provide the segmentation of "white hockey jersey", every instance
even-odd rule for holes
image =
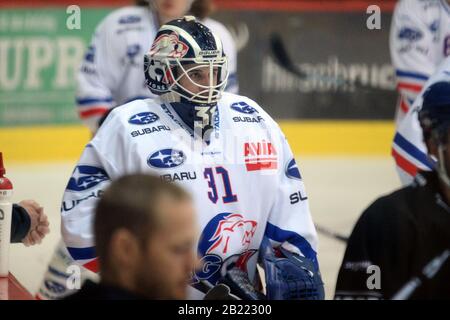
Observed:
[[[177,182],[193,194],[201,234],[198,241],[198,251],[205,265],[202,271],[196,274],[193,281],[207,280],[214,284],[224,272],[225,267],[238,259],[246,265],[251,280],[255,275],[258,249],[263,235],[268,236],[275,245],[282,244],[286,249],[311,259],[318,270],[317,253],[317,236],[312,220],[303,180],[287,141],[276,122],[255,102],[245,97],[225,92],[218,104],[213,133],[209,145],[194,134],[173,109],[171,104],[164,102],[159,98],[134,101],[114,109],[85,149],[70,179],[64,194],[61,210],[63,238],[72,257],[90,270],[97,271],[92,226],[96,202],[110,182],[125,174],[144,172],[155,174],[167,181]]]
[[[442,63],[434,75],[432,75],[415,101],[413,105],[398,126],[394,139],[392,147],[392,151],[402,183],[406,185],[411,183],[418,170],[431,170],[433,167],[433,161],[427,155],[427,150],[423,138],[422,130],[418,118],[418,114],[423,102],[423,93],[433,84],[440,81],[450,81],[450,57],[447,57]]]
[[[157,17],[147,7],[139,6],[132,6],[119,9],[109,14],[97,27],[78,73],[77,80],[76,102],[79,116],[92,132],[97,131],[98,121],[110,108],[138,99],[154,97],[145,85],[143,61],[144,54],[149,50],[159,28]],[[237,70],[237,52],[234,41],[230,33],[221,23],[211,19],[204,19],[203,23],[222,39],[224,51],[228,58],[229,77],[226,92],[238,93]]]
[[[400,0],[397,4],[394,12],[390,35],[390,42],[391,58],[396,71],[399,99],[396,118],[398,125],[411,107],[426,81],[433,74],[441,63],[450,53],[450,6],[447,0]]]

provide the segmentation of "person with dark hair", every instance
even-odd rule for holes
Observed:
[[[95,283],[88,279],[81,290],[66,299],[72,300],[89,299],[185,299],[190,276],[197,264],[197,260],[194,246],[197,236],[194,210],[191,198],[187,192],[177,185],[164,182],[158,177],[141,174],[135,174],[122,177],[114,181],[105,191],[96,208],[94,224],[95,249],[99,259],[100,283]]]
[[[194,1],[191,6],[190,13],[201,21],[204,22],[204,20],[208,18],[213,12],[216,9],[212,0],[194,0]]]
[[[428,86],[423,95],[423,103],[415,113],[422,129],[422,137],[427,147],[429,159],[434,163],[432,171],[421,171],[416,175],[414,183],[391,194],[378,199],[366,209],[356,224],[349,240],[343,261],[338,276],[335,295],[335,299],[450,299],[450,147],[450,82],[440,80]]]

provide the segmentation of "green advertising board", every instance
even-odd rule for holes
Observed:
[[[78,123],[75,104],[76,73],[96,26],[113,8],[88,8],[78,7],[80,11],[62,8],[4,9],[0,10],[0,127],[22,125],[59,124]]]

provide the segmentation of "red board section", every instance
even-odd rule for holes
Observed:
[[[8,277],[0,278],[0,300],[34,300],[33,296],[27,291],[10,272]]]
[[[0,0],[0,7],[13,8],[28,8],[51,7],[66,7],[70,5],[77,5],[81,7],[96,7],[100,8],[105,7],[119,7],[134,4],[134,1],[130,0],[113,0],[97,1],[79,0],[75,1],[65,0],[42,0],[38,1],[32,0],[18,0],[14,1],[10,0]]]
[[[323,1],[317,0],[244,0],[216,0],[217,7],[221,9],[240,10],[244,10],[253,11],[257,10],[266,11],[280,11],[319,12],[365,12],[370,5],[378,5],[382,11],[392,11],[395,6],[396,1],[378,1],[374,0],[370,1],[364,0],[327,0]]]
[[[236,10],[259,11],[273,11],[332,12],[365,12],[370,5],[378,5],[382,11],[392,11],[395,5],[396,0],[337,0],[215,0],[216,7],[220,10]],[[18,0],[14,1],[8,0],[0,0],[0,7],[17,8],[55,7],[68,6],[74,4],[73,1],[65,0],[43,0],[39,1],[29,0]],[[131,0],[107,0],[95,2],[90,0],[78,0],[75,4],[81,7],[118,7],[130,5],[135,2]]]

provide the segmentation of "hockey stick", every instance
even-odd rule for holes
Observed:
[[[289,55],[279,34],[273,33],[270,38],[270,42],[271,50],[275,59],[281,67],[282,67],[287,71],[302,79],[308,78],[308,75],[304,72],[296,65],[294,64]]]
[[[443,253],[436,257],[431,260],[423,269],[421,274],[413,278],[404,285],[390,300],[405,300],[409,299],[412,295],[423,283],[425,281],[433,279],[440,270],[450,256],[450,249],[446,249]]]
[[[306,73],[296,64],[292,60],[284,44],[280,35],[276,33],[273,33],[270,38],[270,46],[273,56],[278,64],[285,70],[289,72],[295,76],[301,79],[307,79],[312,76]],[[338,86],[344,86],[353,87],[357,89],[369,91],[376,90],[371,86],[363,84],[358,80],[351,81],[340,77],[334,77],[320,76],[318,79],[322,81],[333,83],[337,83]],[[378,88],[375,89],[378,91],[387,91],[391,92],[393,90]]]
[[[317,231],[323,234],[324,235],[340,241],[346,243],[348,242],[348,237],[345,236],[341,234],[335,232],[323,227],[316,224],[315,226]]]

